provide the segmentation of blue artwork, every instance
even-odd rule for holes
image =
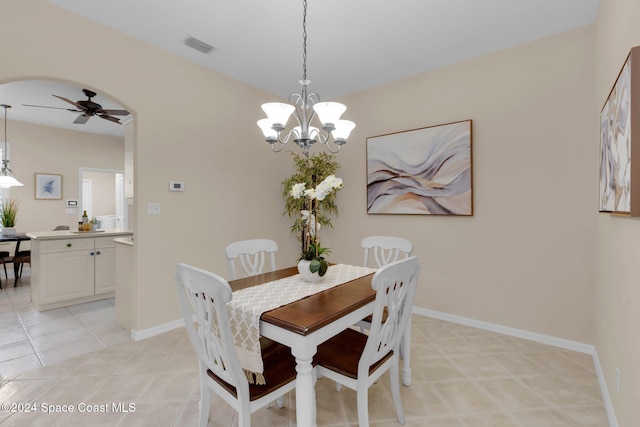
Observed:
[[[44,182],[41,190],[44,193],[52,195],[54,194],[54,180],[49,180]]]
[[[52,174],[41,174],[37,173],[35,176],[35,199],[62,199],[62,175]]]

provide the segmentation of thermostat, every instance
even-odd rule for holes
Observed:
[[[66,203],[66,207],[78,207],[78,200],[67,200]]]
[[[169,191],[184,191],[184,182],[172,181],[170,181],[169,186]]]

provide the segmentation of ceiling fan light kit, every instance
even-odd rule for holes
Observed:
[[[320,96],[315,92],[307,93],[307,86],[311,83],[306,77],[307,72],[306,59],[307,54],[306,49],[307,34],[306,29],[307,0],[303,0],[303,78],[299,82],[302,86],[301,93],[294,93],[289,96],[288,103],[267,103],[262,105],[263,111],[267,114],[267,118],[259,120],[257,124],[264,134],[265,140],[274,152],[280,152],[291,139],[303,150],[304,155],[308,157],[309,149],[317,142],[324,144],[330,152],[337,153],[343,145],[347,143],[347,138],[356,125],[353,121],[339,119],[346,110],[346,106],[336,102],[320,102]],[[288,120],[293,113],[298,125],[293,128],[282,139],[281,134],[285,130]],[[311,122],[317,116],[321,125],[322,133],[317,127],[311,126]],[[337,148],[331,148],[330,141]]]
[[[101,105],[93,101],[92,98],[96,96],[96,93],[87,89],[83,89],[83,93],[87,96],[88,100],[80,100],[75,102],[61,96],[53,94],[53,96],[74,106],[76,108],[67,108],[44,106],[27,104],[23,104],[24,106],[44,108],[61,109],[73,112],[82,113],[72,122],[75,124],[86,124],[90,117],[96,116],[115,123],[121,124],[120,119],[112,116],[126,116],[130,114],[127,110],[119,109],[103,109]]]
[[[7,188],[17,186],[23,186],[23,184],[16,179],[14,174],[9,166],[9,161],[7,155],[7,110],[12,106],[5,104],[0,104],[0,107],[4,108],[4,147],[3,152],[2,167],[0,171],[0,187]]]

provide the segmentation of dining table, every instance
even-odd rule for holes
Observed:
[[[263,313],[260,317],[259,327],[260,335],[290,347],[296,362],[296,426],[301,427],[311,427],[316,425],[315,377],[312,364],[318,345],[353,325],[372,313],[374,299],[376,294],[371,285],[374,272],[331,288],[319,292]],[[235,292],[250,287],[261,285],[298,274],[297,267],[291,267],[244,278],[230,281],[231,290]]]
[[[20,249],[21,242],[24,241],[30,240],[30,237],[25,233],[15,233],[17,234],[8,235],[0,234],[0,242],[16,242],[14,253],[14,257],[17,255]],[[14,266],[14,285],[17,281],[18,275],[20,265],[13,262]]]

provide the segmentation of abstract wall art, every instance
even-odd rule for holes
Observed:
[[[640,216],[640,161],[640,133],[638,112],[640,112],[640,94],[637,93],[640,88],[640,47],[631,49],[601,111],[600,122],[599,205],[599,212],[625,214],[633,216]]]
[[[456,122],[367,138],[367,213],[372,214],[462,215],[467,216],[473,215],[472,180],[472,119]]]
[[[62,199],[62,175],[56,174],[35,173],[35,199]]]

